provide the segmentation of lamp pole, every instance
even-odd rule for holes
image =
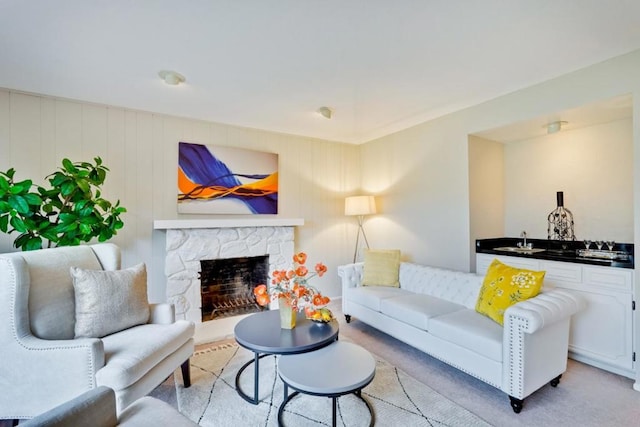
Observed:
[[[354,264],[356,262],[359,245],[359,240],[360,234],[362,234],[368,250],[370,248],[369,245],[364,228],[363,227],[364,215],[359,215],[357,216],[358,220],[358,229],[355,247],[353,261]]]

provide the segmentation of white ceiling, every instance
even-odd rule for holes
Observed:
[[[565,131],[577,129],[629,118],[633,116],[633,100],[630,94],[616,97],[585,105],[559,112],[555,112],[539,117],[535,117],[522,122],[513,123],[506,126],[475,133],[476,136],[504,143],[510,143],[540,137],[548,134],[548,125],[555,122],[562,122],[561,129]]]
[[[636,0],[283,0],[191,0],[182,2],[161,0],[38,0],[0,0],[0,87],[312,137],[354,143],[367,141],[436,117],[640,48],[640,1]],[[161,70],[172,69],[186,76],[187,83],[178,87],[166,86],[156,74]],[[321,105],[334,109],[333,119],[326,120],[314,112]]]

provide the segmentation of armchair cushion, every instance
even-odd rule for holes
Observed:
[[[105,385],[117,391],[125,388],[136,382],[146,375],[156,366],[176,352],[193,337],[194,329],[193,323],[183,320],[179,320],[171,324],[149,324],[133,327],[102,338],[106,362],[105,366],[96,372],[97,385]]]
[[[75,294],[75,338],[84,337],[92,337],[99,338],[134,326],[147,323],[150,314],[147,296],[147,277],[145,265],[142,263],[124,270],[109,271],[97,270],[88,270],[77,267],[70,268]]]

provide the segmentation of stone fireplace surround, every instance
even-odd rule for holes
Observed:
[[[165,266],[167,302],[174,304],[177,318],[191,320],[196,324],[195,342],[200,343],[208,342],[232,336],[235,324],[247,315],[229,317],[206,322],[202,322],[200,308],[201,304],[199,272],[201,259],[219,259],[239,257],[269,255],[269,274],[274,270],[290,268],[294,252],[294,227],[304,225],[303,219],[259,218],[242,219],[182,220],[154,220],[154,229],[166,231],[166,251]]]

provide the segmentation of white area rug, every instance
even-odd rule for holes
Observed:
[[[232,343],[197,352],[191,360],[192,387],[185,389],[181,381],[176,379],[178,405],[181,412],[202,426],[278,426],[278,408],[283,399],[283,383],[277,376],[277,356],[266,356],[260,360],[260,376],[259,405],[253,405],[242,399],[235,390],[235,377],[238,370],[244,363],[253,358],[253,353]],[[362,390],[362,394],[371,404],[375,413],[376,426],[491,426],[475,415],[376,356],[377,366],[374,381]],[[288,426],[316,426],[331,425],[331,399],[300,394],[289,402],[284,413],[283,422]],[[338,426],[368,426],[371,419],[365,404],[352,394],[338,398]],[[250,395],[253,395],[253,366],[248,366],[241,378],[241,388]]]

